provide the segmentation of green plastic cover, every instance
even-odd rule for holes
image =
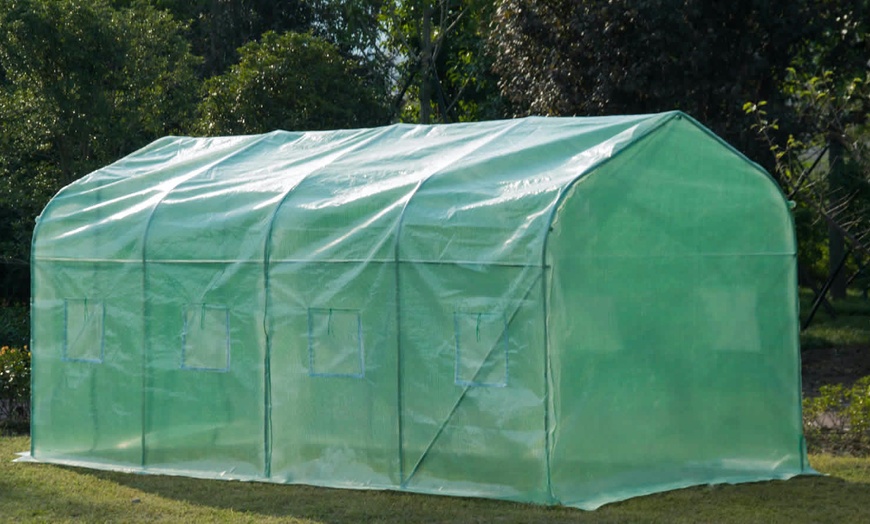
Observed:
[[[634,496],[698,484],[781,479],[809,471],[802,434],[795,237],[788,203],[771,177],[686,115],[675,113],[595,118],[538,118],[433,126],[399,125],[370,129],[214,138],[166,137],[62,189],[39,218],[33,241],[32,349],[33,353],[32,458],[47,462],[150,473],[485,497],[590,508]]]

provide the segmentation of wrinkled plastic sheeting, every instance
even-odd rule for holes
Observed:
[[[598,118],[536,118],[469,124],[296,133],[220,138],[165,138],[68,186],[53,199],[38,221],[33,248],[33,459],[42,461],[154,473],[478,496],[592,508],[612,500],[695,484],[785,478],[808,470],[801,433],[794,232],[785,199],[769,176],[681,113]]]

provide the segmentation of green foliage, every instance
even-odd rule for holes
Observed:
[[[870,376],[857,380],[850,388],[839,384],[821,386],[819,396],[805,399],[803,404],[804,430],[810,452],[842,453],[866,456],[870,455]]]
[[[204,78],[225,74],[240,59],[239,48],[251,42],[258,41],[264,33],[271,31],[278,33],[291,32],[304,33],[309,32],[334,44],[344,57],[353,59],[377,74],[384,72],[377,69],[378,58],[374,52],[380,36],[377,18],[383,0],[238,0],[230,1],[208,0],[138,0],[168,11],[177,19],[189,25],[188,38],[196,55],[204,57],[200,73]],[[136,0],[112,0],[115,5],[128,6]]]
[[[380,24],[386,37],[382,43],[388,53],[394,57],[394,69],[398,82],[393,111],[402,121],[420,122],[422,85],[426,82],[431,93],[429,103],[432,112],[441,122],[489,120],[503,117],[507,111],[504,101],[498,92],[498,78],[492,70],[493,57],[487,45],[487,36],[495,4],[487,0],[417,0],[409,1],[389,0],[384,2],[380,17]],[[427,50],[424,45],[424,16],[428,11],[431,47]],[[431,66],[428,77],[424,75],[423,59],[428,56]]]
[[[852,154],[853,160],[860,160],[866,156],[867,143],[859,138],[867,133],[867,117],[870,110],[870,72],[855,71],[859,76],[848,74],[838,76],[833,70],[824,70],[819,73],[788,67],[782,83],[782,92],[787,98],[800,128],[795,134],[790,134],[778,142],[771,135],[771,131],[779,131],[779,119],[769,117],[763,102],[744,104],[744,111],[756,117],[754,128],[768,140],[770,147],[784,163],[781,167],[790,177],[800,173],[787,171],[803,164],[793,156],[804,154],[807,150],[825,145],[835,136]]]
[[[239,60],[238,48],[259,38],[264,32],[306,31],[311,28],[315,15],[312,0],[232,0],[149,0],[149,4],[172,13],[174,17],[190,25],[189,38],[195,54],[203,58],[201,74],[206,77],[224,73]],[[131,4],[130,0],[125,0],[121,4]]]
[[[870,232],[870,96],[870,72],[863,77],[839,78],[830,69],[817,76],[788,67],[782,91],[789,97],[794,118],[801,123],[799,134],[790,134],[785,138],[781,137],[779,120],[768,113],[764,102],[745,104],[744,110],[756,120],[752,127],[766,142],[775,159],[775,173],[790,196],[798,201],[796,221],[799,244],[799,261],[804,269],[818,281],[825,280],[831,262],[827,243],[829,223],[835,223],[849,239],[853,249],[862,254],[865,260],[870,256],[865,240]],[[846,268],[854,272],[857,268],[852,265]]]
[[[0,346],[0,425],[15,429],[27,429],[30,413],[30,371],[31,355],[26,345],[20,348],[5,346]]]
[[[831,71],[835,77],[847,79],[865,70],[867,66],[867,59],[870,54],[870,40],[867,35],[870,28],[870,0],[815,0],[812,5],[814,13],[812,24],[816,27],[815,38],[804,42],[800,49],[800,54],[794,65],[799,70],[812,71],[820,77],[824,71]]]
[[[519,113],[562,115],[647,113],[676,109],[685,110],[754,159],[766,164],[768,153],[749,129],[750,120],[741,110],[745,101],[764,99],[778,113],[786,104],[778,85],[794,55],[794,48],[817,33],[813,20],[812,0],[748,0],[737,3],[700,0],[617,0],[536,2],[529,0],[500,0],[490,38],[497,54],[496,69],[500,74],[502,93],[514,103]]]
[[[29,331],[29,308],[25,306],[4,306],[0,305],[0,345],[10,345],[19,347],[28,344],[30,332]]]
[[[819,219],[816,211],[802,201],[797,201],[794,211],[794,216],[798,249],[798,265],[805,273],[805,277],[815,283],[824,282],[827,276],[828,260],[828,235],[826,224]]]
[[[813,0],[811,4],[814,14],[811,24],[813,36],[795,46],[792,59],[779,86],[780,98],[786,101],[786,110],[768,112],[763,103],[747,103],[744,110],[755,119],[754,129],[765,142],[774,155],[776,174],[789,194],[805,204],[815,218],[814,231],[809,231],[805,224],[798,234],[811,235],[801,239],[801,263],[819,278],[825,276],[842,256],[843,237],[866,260],[870,255],[870,249],[865,240],[870,231],[870,119],[870,75],[867,71],[867,57],[870,53],[870,0]],[[831,293],[841,298],[844,291],[844,279],[837,279]],[[818,237],[830,234],[829,246],[819,249]],[[829,267],[825,268],[821,262],[824,257]]]
[[[385,123],[383,101],[376,89],[355,73],[354,63],[342,57],[334,45],[308,34],[286,33],[281,35],[270,32],[264,34],[261,41],[247,44],[240,49],[241,61],[226,74],[207,80],[205,87],[206,96],[200,107],[200,118],[197,128],[199,132],[210,135],[262,133],[276,129],[299,130],[364,127]]]
[[[0,306],[0,434],[8,433],[15,434],[27,433],[29,429],[30,401],[30,354],[28,350],[29,332],[29,309],[25,306]]]
[[[0,218],[0,259],[24,265],[28,262],[31,233],[35,218],[52,195],[69,182],[128,153],[165,134],[177,133],[190,123],[199,87],[194,73],[198,62],[190,53],[183,26],[167,14],[135,1],[130,8],[114,8],[105,0],[18,0],[0,3],[0,133]]]
[[[383,37],[378,21],[380,13],[384,0],[313,0],[309,2],[313,11],[313,20],[310,28],[314,35],[323,38],[336,46],[343,56],[363,61],[376,61],[380,58],[377,54],[378,43]]]
[[[0,45],[2,64],[4,116],[21,125],[5,127],[4,145],[17,145],[16,153],[49,160],[66,182],[82,174],[80,170],[110,161],[163,133],[178,131],[187,124],[197,92],[193,71],[196,61],[189,53],[182,26],[165,13],[149,8],[112,9],[103,1],[80,2],[73,0],[20,0],[0,8],[0,25],[5,29]]]

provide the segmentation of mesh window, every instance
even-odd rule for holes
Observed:
[[[455,384],[464,386],[505,387],[508,381],[508,337],[507,324],[503,315],[490,313],[457,313],[454,316],[456,356],[455,371]]]
[[[63,360],[93,362],[99,363],[103,361],[104,335],[104,305],[102,301],[85,299],[66,299],[64,303],[64,321],[65,329],[63,351]]]
[[[309,375],[314,376],[329,377],[327,376],[362,378],[364,373],[363,351],[360,314],[358,310],[320,309],[313,309],[308,310],[309,350]]]
[[[229,308],[222,305],[200,304],[189,304],[184,307],[183,313],[182,352],[182,368],[190,370],[218,371],[222,372],[229,371],[230,364]]]

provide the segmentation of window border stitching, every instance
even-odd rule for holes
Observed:
[[[459,386],[468,387],[503,388],[507,387],[509,383],[509,342],[508,323],[504,313],[491,313],[476,311],[454,311],[454,342],[455,346],[454,369],[454,384]],[[459,365],[461,356],[460,337],[459,316],[482,316],[501,318],[503,326],[504,364],[505,367],[502,382],[479,382],[466,380],[462,380],[460,376],[460,367]],[[483,362],[481,362],[480,370],[483,366]]]
[[[64,298],[64,330],[62,352],[62,361],[67,362],[79,362],[97,364],[101,364],[104,362],[105,352],[105,299],[96,299],[92,301],[100,305],[101,310],[100,319],[100,349],[99,358],[95,359],[89,358],[76,358],[68,356],[69,344],[69,317],[68,304],[73,301],[87,304],[88,298]]]
[[[365,371],[364,348],[362,333],[361,313],[361,309],[345,308],[335,308],[307,307],[308,339],[308,355],[309,365],[307,374],[309,377],[328,378],[346,378],[361,379],[365,378]],[[359,372],[354,374],[346,373],[320,373],[315,371],[313,321],[315,312],[330,314],[334,312],[352,313],[356,315],[357,333],[357,351],[359,368]]]
[[[220,373],[229,373],[231,366],[231,349],[230,326],[230,310],[229,306],[221,304],[197,303],[187,303],[182,306],[182,318],[183,324],[182,328],[181,353],[181,364],[179,369],[187,371],[202,371]],[[225,361],[225,367],[221,368],[192,366],[186,365],[186,353],[187,329],[188,323],[186,314],[188,310],[189,306],[198,306],[203,309],[208,309],[223,310],[225,313],[225,337],[226,345],[225,352],[226,356]]]

